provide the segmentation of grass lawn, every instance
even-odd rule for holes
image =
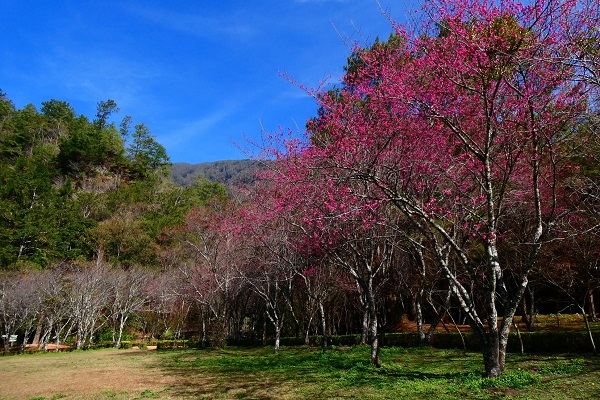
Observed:
[[[360,399],[478,399],[493,398],[554,399],[581,399],[600,398],[600,358],[589,356],[509,355],[506,374],[496,379],[482,378],[482,355],[455,350],[439,350],[427,348],[382,348],[381,353],[383,365],[379,369],[369,365],[369,347],[336,348],[325,354],[303,347],[283,347],[278,355],[272,354],[272,348],[229,347],[225,349],[148,351],[140,350],[102,350],[66,353],[17,356],[0,358],[0,399],[141,399],[145,398],[168,399],[325,399],[329,398]]]

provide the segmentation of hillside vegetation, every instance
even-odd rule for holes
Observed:
[[[186,211],[215,194],[225,192],[218,185],[199,181],[186,188],[172,183],[168,170],[169,158],[163,146],[154,139],[148,127],[142,123],[134,124],[131,117],[125,116],[118,125],[112,122],[119,110],[116,103],[111,100],[98,102],[95,120],[79,114],[66,102],[58,100],[43,101],[39,110],[31,104],[17,110],[6,94],[0,92],[0,225],[0,270],[33,269],[45,268],[56,262],[89,261],[100,254],[112,264],[157,266],[160,232],[181,222]]]
[[[178,184],[184,186],[191,186],[197,178],[201,178],[220,183],[230,188],[242,186],[246,186],[255,182],[256,178],[256,173],[264,169],[264,164],[260,161],[244,159],[246,160],[228,160],[195,164],[183,163],[174,163],[170,168],[173,181]]]

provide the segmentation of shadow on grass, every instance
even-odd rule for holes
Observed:
[[[431,372],[409,369],[393,360],[404,356],[399,354],[381,368],[370,365],[368,348],[356,348],[331,351],[325,354],[304,348],[283,348],[279,354],[272,354],[271,349],[265,348],[250,349],[226,348],[227,349],[191,350],[160,353],[160,367],[166,374],[177,377],[178,384],[171,388],[170,393],[180,396],[272,399],[271,398],[321,397],[344,397],[350,393],[355,393],[358,398],[364,390],[379,392],[389,390],[400,383],[421,382],[442,386],[447,382],[465,379],[469,372]]]
[[[173,377],[175,382],[169,389],[170,395],[186,398],[253,398],[257,399],[304,398],[389,398],[435,394],[439,398],[488,398],[491,392],[507,395],[516,394],[518,390],[538,389],[543,393],[532,398],[544,398],[543,391],[555,385],[564,385],[560,380],[567,385],[571,377],[589,376],[589,385],[593,385],[600,369],[600,359],[596,357],[584,357],[510,356],[507,371],[501,378],[491,380],[482,376],[482,362],[480,354],[446,350],[386,348],[382,350],[383,367],[377,368],[370,364],[368,347],[335,349],[325,354],[305,347],[283,347],[279,354],[273,354],[271,348],[246,348],[228,347],[224,349],[184,350],[169,350],[153,352],[154,358],[150,367],[160,369],[163,375]],[[595,388],[590,387],[587,393],[594,393]]]

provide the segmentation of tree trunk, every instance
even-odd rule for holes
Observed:
[[[51,332],[51,327],[49,328],[44,328],[38,340],[37,347],[39,349],[41,349],[46,352],[48,349],[48,342]]]
[[[367,343],[367,339],[369,327],[369,315],[368,308],[364,308],[363,311],[362,326],[361,335],[361,339],[360,344],[364,344],[363,345]]]
[[[227,339],[229,335],[228,324],[227,325],[228,320],[226,312],[226,310],[225,309],[219,319],[219,329],[218,336],[219,347],[222,348],[227,344]]]
[[[206,347],[207,334],[206,331],[206,322],[205,315],[204,311],[201,310],[200,312],[201,316],[201,347],[204,348]]]
[[[125,324],[126,324],[128,318],[123,315],[121,315],[119,323],[119,329],[117,337],[115,344],[115,348],[120,348],[121,344],[122,336]]]
[[[460,329],[460,328],[452,316],[451,313],[448,313],[449,316],[455,328],[459,334],[460,337],[463,345],[463,349],[466,353],[467,347],[466,349],[466,344],[463,333],[462,332]]]
[[[423,329],[423,317],[422,310],[424,295],[424,290],[423,286],[426,278],[426,268],[425,259],[423,255],[422,249],[419,242],[419,246],[415,247],[419,262],[419,276],[417,292],[414,300],[415,316],[419,338],[419,342],[423,343],[427,340]]]
[[[371,362],[375,367],[380,367],[380,360],[379,347],[377,331],[377,320],[375,317],[371,323]]]
[[[588,298],[590,306],[589,307],[589,318],[592,322],[596,322],[597,321],[595,305],[594,300],[594,290],[590,289],[588,293]]]
[[[23,339],[21,343],[20,352],[22,355],[25,351],[28,339],[28,335],[29,334],[25,333]]]
[[[275,323],[277,324],[274,324],[275,328],[275,338],[274,353],[277,354],[278,354],[280,347],[280,340],[281,328],[279,323]]]
[[[324,308],[323,303],[321,299],[319,299],[318,302],[322,334],[322,349],[323,353],[326,353],[328,348],[328,338],[327,334],[326,317]]]
[[[306,346],[310,346],[310,329],[312,324],[313,314],[312,312],[311,314],[305,328],[304,335],[304,342]]]
[[[375,367],[380,367],[380,359],[378,337],[378,325],[376,305],[375,298],[373,291],[372,282],[372,277],[370,277],[368,284],[368,289],[366,294],[368,302],[368,307],[370,322],[370,330],[369,328],[371,351],[371,362]]]
[[[513,325],[516,331],[520,345],[520,354],[524,354],[524,346],[521,334],[517,324],[513,318]]]
[[[425,343],[430,343],[431,338],[440,322],[447,332],[449,331],[444,322],[443,319],[446,314],[449,307],[451,299],[452,292],[449,288],[446,298],[444,306],[440,311],[435,306],[433,301],[431,297],[431,293],[429,290],[427,298],[429,303],[431,307],[436,313],[436,317],[431,323],[427,333],[425,335]],[[463,348],[464,346],[464,338],[463,340]]]
[[[48,346],[54,327],[53,321],[52,317],[48,317],[44,322],[43,330],[39,339],[38,345],[38,349],[43,349],[44,353],[48,351]]]
[[[423,294],[423,289],[419,288],[414,300],[415,317],[419,339],[420,343],[424,343],[426,338],[423,328],[422,302]]]
[[[267,342],[267,318],[266,313],[265,311],[265,316],[263,321],[262,338],[262,345],[265,346],[266,346]]]
[[[23,340],[21,346],[21,353],[22,355],[25,351],[28,340],[32,332],[33,328],[31,325],[30,327],[26,328],[23,333]]]
[[[37,345],[39,345],[42,332],[43,317],[40,317],[36,330],[32,344]]]
[[[592,332],[590,327],[588,318],[585,312],[585,310],[583,306],[580,308],[582,312],[586,329],[591,343],[594,354],[598,354],[597,348],[596,348]]]
[[[482,348],[483,357],[485,370],[488,377],[497,377],[501,375],[504,369],[504,365],[501,364],[500,359],[499,336],[495,333],[482,331],[478,328],[477,332],[477,336]]]
[[[506,352],[510,330],[513,323],[515,314],[518,308],[520,300],[523,296],[529,284],[528,283],[527,273],[526,272],[521,276],[521,280],[517,286],[515,292],[511,297],[506,296],[504,300],[504,313],[500,329],[498,333],[499,343],[499,365],[501,369],[501,374],[504,370],[505,366]],[[520,338],[520,332],[518,332],[519,336]]]
[[[529,332],[533,332],[535,323],[535,303],[534,290],[532,286],[528,285],[525,291],[523,298],[523,319]]]

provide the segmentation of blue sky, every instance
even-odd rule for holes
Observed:
[[[392,28],[375,0],[159,1],[59,1],[0,0],[0,87],[19,109],[30,102],[39,108],[42,102],[53,98],[69,102],[78,113],[94,118],[97,101],[114,99],[122,111],[113,119],[117,123],[126,115],[130,115],[135,123],[144,122],[159,142],[164,145],[173,162],[199,162],[245,158],[246,138],[258,138],[262,128],[274,132],[279,126],[303,129],[305,121],[317,112],[314,100],[279,75],[284,72],[302,84],[313,87],[329,76],[332,83],[338,82],[349,52],[348,39],[370,44],[377,36],[386,39]],[[381,5],[394,19],[405,20],[408,11],[415,8],[407,1],[380,0]]]

